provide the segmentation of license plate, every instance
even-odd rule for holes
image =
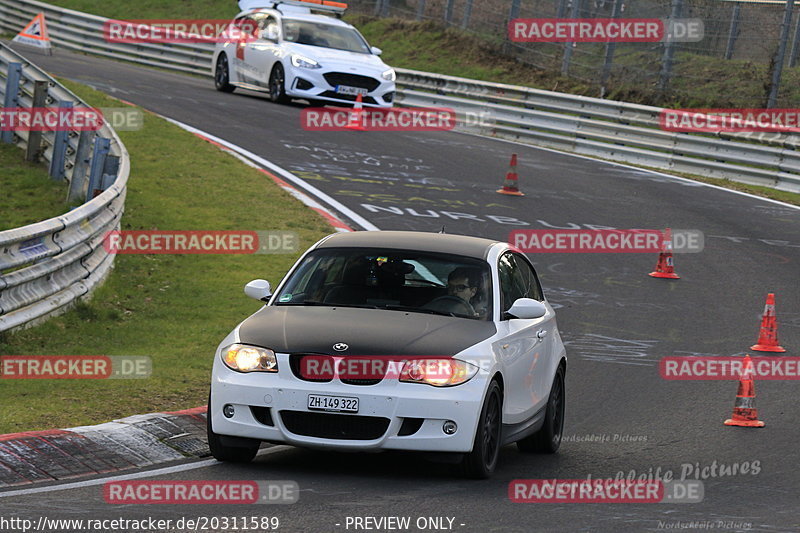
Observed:
[[[358,412],[359,408],[359,398],[350,397],[315,395],[308,395],[308,409],[313,410],[319,410],[341,412]]]
[[[351,95],[355,96],[359,94],[365,97],[368,93],[367,89],[349,86],[340,85],[336,87],[336,93],[340,94]]]

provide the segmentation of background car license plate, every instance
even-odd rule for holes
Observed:
[[[351,397],[330,396],[316,395],[308,395],[308,409],[317,410],[348,412],[358,412],[359,406],[359,399]]]
[[[362,96],[366,96],[368,92],[367,89],[349,86],[340,85],[336,87],[336,91],[338,94],[355,95],[361,94]]]

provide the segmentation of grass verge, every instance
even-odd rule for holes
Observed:
[[[0,231],[11,229],[38,222],[61,215],[69,209],[66,203],[66,188],[64,184],[51,179],[46,168],[41,164],[36,164],[25,161],[25,153],[16,146],[0,143],[0,195]]]
[[[121,255],[116,258],[115,269],[91,301],[34,329],[0,335],[0,355],[135,355],[152,357],[153,376],[143,380],[3,380],[0,393],[0,434],[12,432],[98,423],[138,413],[194,407],[206,402],[212,357],[217,344],[237,323],[259,308],[259,304],[243,295],[243,284],[255,278],[264,278],[276,283],[298,257],[294,255]],[[278,187],[269,178],[213,146],[147,112],[143,130],[119,133],[131,156],[132,165],[122,229],[201,230],[287,230],[299,233],[301,250],[332,231],[323,219]],[[62,80],[65,85],[94,106],[119,107],[123,104],[87,87]]]

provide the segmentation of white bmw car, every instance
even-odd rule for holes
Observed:
[[[379,58],[382,50],[370,46],[361,34],[352,26],[333,16],[314,14],[312,10],[341,15],[345,5],[327,1],[314,3],[292,0],[241,0],[239,4],[242,11],[232,22],[216,46],[212,62],[215,86],[219,91],[230,92],[239,87],[268,93],[273,102],[285,102],[294,98],[307,100],[313,105],[353,103],[361,94],[364,106],[384,108],[393,107],[396,73]]]
[[[254,458],[261,442],[353,451],[414,450],[461,462],[468,477],[487,478],[495,469],[500,447],[515,442],[523,452],[555,453],[560,445],[564,418],[566,357],[553,310],[544,296],[534,268],[524,255],[506,243],[472,237],[429,233],[388,231],[341,233],[323,238],[302,256],[272,294],[268,282],[259,279],[246,285],[245,293],[267,304],[236,327],[220,344],[214,357],[208,415],[208,438],[212,455],[222,461],[247,462]]]

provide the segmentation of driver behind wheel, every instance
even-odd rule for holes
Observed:
[[[447,295],[436,298],[423,307],[464,316],[474,317],[479,316],[471,302],[476,296],[481,285],[481,276],[477,269],[465,267],[458,267],[448,274],[447,291]]]

